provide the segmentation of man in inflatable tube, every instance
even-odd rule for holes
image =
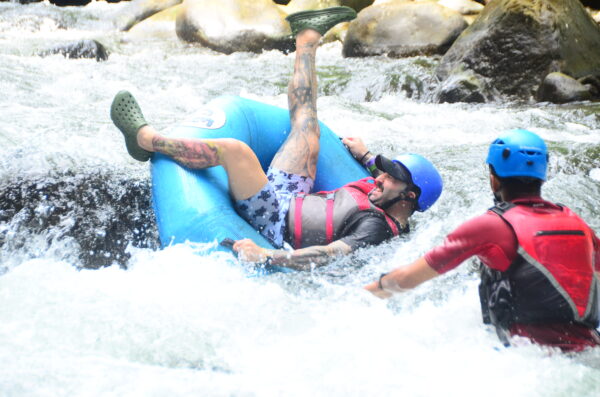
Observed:
[[[499,338],[507,346],[511,335],[526,337],[536,343],[560,348],[565,351],[577,351],[600,344],[600,337],[596,329],[599,325],[600,241],[589,226],[567,207],[541,199],[541,187],[546,178],[548,158],[546,145],[540,137],[532,132],[520,129],[501,134],[490,146],[487,161],[490,171],[490,184],[497,204],[485,213],[468,221],[449,234],[441,245],[431,250],[411,264],[381,275],[378,280],[364,288],[381,298],[409,289],[450,270],[475,254],[481,261],[481,282],[479,290],[484,323],[495,325]]]
[[[188,139],[164,137],[147,124],[138,105],[130,93],[123,91],[116,95],[111,108],[111,118],[124,135],[129,153],[137,160],[147,161],[155,151],[166,154],[184,166],[199,169],[220,165],[224,167],[228,176],[231,195],[235,202],[237,212],[276,247],[281,248],[286,240],[295,250],[270,250],[260,247],[248,239],[236,241],[232,247],[243,260],[299,269],[309,269],[314,265],[324,264],[333,257],[346,254],[359,247],[378,244],[391,237],[408,231],[408,219],[414,211],[426,211],[441,195],[442,181],[438,172],[428,160],[417,154],[404,154],[392,160],[385,157],[372,155],[360,139],[346,138],[344,142],[356,159],[362,162],[377,179],[369,178],[351,183],[335,191],[310,194],[316,174],[320,132],[317,116],[316,101],[317,86],[315,66],[316,49],[323,34],[337,23],[356,18],[355,11],[347,7],[335,7],[327,9],[295,13],[287,17],[296,38],[295,70],[287,92],[292,130],[265,174],[254,152],[243,142],[233,139]]]

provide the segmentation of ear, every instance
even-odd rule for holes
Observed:
[[[407,197],[411,199],[416,199],[416,193],[413,191],[408,191]]]
[[[490,173],[490,186],[493,192],[498,192],[501,188],[501,184],[498,178],[494,175]]]

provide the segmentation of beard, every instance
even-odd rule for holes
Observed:
[[[377,188],[378,187],[374,187],[367,195],[367,196],[369,200],[372,204],[376,204],[374,203],[372,198],[373,194]]]

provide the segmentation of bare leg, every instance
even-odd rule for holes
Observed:
[[[320,130],[318,124],[316,104],[317,94],[317,84],[315,62],[316,52],[321,35],[316,31],[309,28],[299,33],[296,38],[296,55],[293,75],[288,88],[288,102],[292,129],[286,140],[277,153],[272,161],[271,166],[286,172],[309,177],[315,179],[319,145]]]
[[[227,172],[230,192],[235,201],[249,198],[259,192],[267,184],[267,178],[255,154],[248,145],[238,140],[230,138],[214,139],[170,138],[161,136],[153,127],[147,125],[140,128],[137,133],[138,144],[147,151],[158,152],[169,156],[179,163],[189,168],[196,169],[202,169],[219,165],[223,166]]]

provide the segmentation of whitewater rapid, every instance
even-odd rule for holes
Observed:
[[[493,205],[484,164],[487,145],[501,131],[522,126],[540,134],[551,148],[550,177],[544,189],[545,197],[568,205],[600,233],[600,105],[588,103],[561,106],[512,104],[432,104],[425,101],[427,84],[438,59],[421,57],[395,60],[386,58],[343,59],[339,43],[325,44],[319,51],[319,118],[341,136],[361,136],[372,151],[390,155],[400,151],[422,153],[440,167],[446,190],[431,211],[414,216],[411,235],[368,249],[311,272],[253,277],[227,253],[201,255],[205,245],[187,244],[158,249],[149,198],[149,168],[128,157],[120,134],[109,119],[109,107],[115,93],[125,88],[135,95],[149,121],[163,131],[221,94],[239,95],[286,108],[286,89],[294,57],[276,52],[223,55],[177,40],[172,23],[159,22],[141,25],[126,33],[116,31],[111,22],[123,5],[94,2],[84,8],[57,8],[45,2],[26,6],[0,2],[0,298],[0,396],[365,396],[376,395],[437,396],[594,397],[600,395],[600,349],[570,357],[520,340],[515,348],[503,349],[492,330],[482,325],[473,262],[386,303],[366,294],[360,287],[389,269],[416,259],[463,221]],[[65,41],[96,38],[111,52],[107,62],[36,54]]]

